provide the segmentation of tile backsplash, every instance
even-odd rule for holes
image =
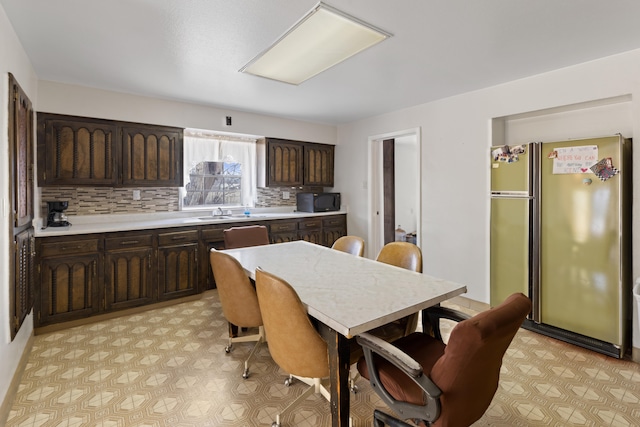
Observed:
[[[46,217],[47,201],[69,201],[69,206],[66,212],[69,215],[82,215],[113,214],[179,211],[180,207],[179,199],[180,195],[179,188],[171,187],[146,187],[136,188],[140,193],[140,200],[133,200],[133,188],[91,187],[41,187],[41,216]],[[319,188],[266,187],[257,189],[256,207],[271,207],[296,206],[296,194],[300,191],[323,191]],[[289,192],[289,199],[283,199],[283,192]]]

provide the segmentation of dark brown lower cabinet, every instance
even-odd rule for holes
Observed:
[[[346,215],[337,215],[323,218],[322,231],[323,229],[323,245],[331,247],[336,240],[341,237],[347,234],[346,225]]]
[[[109,311],[116,310],[148,304],[153,301],[153,289],[152,285],[153,273],[152,267],[154,263],[153,256],[154,252],[152,234],[140,235],[133,234],[122,237],[105,238],[105,273],[104,277],[105,305],[104,310]]]
[[[195,294],[199,292],[198,279],[198,230],[164,233],[158,235],[158,300],[166,300]]]
[[[40,273],[39,300],[40,304],[36,304],[36,309],[38,313],[36,321],[37,325],[43,325],[80,319],[96,314],[100,311],[100,300],[99,295],[102,273],[102,258],[99,239],[89,239],[67,240],[44,243],[39,247],[40,261],[39,265]]]
[[[317,217],[259,221],[248,223],[231,223],[167,229],[130,231],[98,234],[36,238],[35,262],[39,269],[35,275],[35,329],[53,324],[77,320],[92,316],[193,295],[216,287],[209,263],[209,252],[211,248],[224,249],[224,230],[233,226],[261,224],[268,226],[271,242],[276,243],[300,240],[330,246],[337,238],[346,234],[346,218],[344,214]],[[31,253],[27,234],[21,252],[26,257]],[[31,268],[26,261],[22,268]]]
[[[307,218],[299,220],[298,227],[298,236],[300,240],[304,240],[316,244],[323,245],[322,223],[322,219],[319,217],[315,217],[311,218]]]

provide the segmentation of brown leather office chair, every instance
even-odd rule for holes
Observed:
[[[364,251],[365,243],[363,239],[357,236],[346,235],[339,238],[333,243],[332,248],[333,249],[344,252],[354,255],[362,257],[364,255]]]
[[[263,245],[269,244],[269,235],[266,226],[258,225],[251,225],[253,226],[232,227],[223,231],[225,245],[225,249],[231,249]]]
[[[285,281],[278,277],[258,268],[256,272],[256,290],[265,330],[268,337],[268,345],[272,358],[279,366],[291,376],[284,382],[289,387],[294,377],[311,386],[277,415],[272,427],[280,427],[280,420],[284,413],[288,412],[313,392],[322,394],[329,401],[331,395],[321,380],[329,376],[328,345],[314,327],[310,320],[305,308],[295,290]]]
[[[524,294],[517,293],[511,295],[501,304],[470,318],[454,310],[436,307],[426,310],[434,328],[439,330],[439,318],[461,321],[452,329],[447,345],[437,338],[423,333],[414,333],[391,344],[370,334],[362,334],[356,338],[364,350],[364,356],[358,363],[358,368],[362,376],[369,379],[374,390],[390,408],[404,420],[411,420],[419,426],[467,427],[483,416],[497,390],[503,356],[520,326],[531,309],[531,302]],[[411,425],[378,410],[374,410],[374,426],[408,427]]]
[[[215,280],[224,316],[229,323],[229,339],[228,344],[225,348],[226,353],[230,353],[235,342],[256,342],[244,364],[243,378],[249,378],[249,362],[265,338],[262,319],[255,289],[241,265],[236,259],[227,254],[211,249],[210,256],[210,263]],[[250,328],[255,328],[259,328],[257,334],[245,335],[239,334],[235,329]]]

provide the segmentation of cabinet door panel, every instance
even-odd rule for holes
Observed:
[[[38,160],[39,182],[40,186],[63,185],[108,185],[112,186],[117,184],[115,138],[117,126],[114,122],[97,119],[47,114],[38,114]]]
[[[159,292],[158,299],[165,300],[194,294],[198,292],[197,282],[198,275],[197,272],[197,243],[190,244],[164,247],[158,248],[158,280]]]
[[[267,162],[268,166],[267,177],[267,186],[298,186],[303,184],[303,177],[302,173],[303,163],[303,151],[301,143],[292,141],[273,139],[267,139]]]
[[[182,129],[148,125],[138,125],[136,126],[123,126],[122,135],[122,185],[171,186],[182,186]]]
[[[41,301],[39,317],[41,324],[72,320],[89,316],[98,312],[99,308],[96,296],[98,271],[101,257],[97,254],[80,255],[69,258],[51,258],[43,259],[41,263]]]
[[[334,183],[333,179],[334,175],[334,146],[321,144],[304,144],[304,185],[315,186],[322,186],[333,187]]]
[[[105,310],[114,310],[146,304],[152,302],[151,282],[152,278],[152,247],[146,248],[136,248],[108,252],[105,257],[105,280],[104,284],[106,296]]]
[[[11,339],[13,339],[17,333],[24,320],[31,310],[33,306],[33,290],[35,242],[34,243],[33,228],[29,228],[15,236],[15,246],[13,276],[14,287],[10,287]]]
[[[14,214],[14,222],[13,227],[19,228],[29,224],[33,217],[33,114],[32,103],[10,73],[9,76],[10,101],[9,106],[9,158],[11,195],[11,210]]]

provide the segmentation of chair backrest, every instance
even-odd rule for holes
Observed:
[[[382,248],[376,259],[377,261],[411,270],[417,272],[422,272],[422,256],[420,248],[414,244],[407,242],[390,242]]]
[[[511,295],[500,305],[459,323],[453,328],[443,355],[432,367],[430,378],[442,390],[441,401],[441,414],[433,426],[454,426],[469,425],[481,417],[489,406],[497,389],[503,356],[515,335],[531,308],[530,299],[521,293]]]
[[[304,306],[295,290],[285,281],[278,277],[258,268],[256,272],[256,288],[269,348],[273,360],[287,373],[298,376],[312,378],[322,378],[329,375],[328,349],[327,344],[318,333],[311,322]]]
[[[266,226],[258,225],[251,225],[253,226],[234,227],[224,230],[225,249],[230,249],[254,246],[265,245],[269,244],[269,238]]]
[[[222,307],[223,313],[227,321],[239,327],[251,327],[262,326],[263,323],[259,306],[256,292],[241,264],[236,259],[229,255],[212,249],[210,253],[210,262],[215,281]]]
[[[344,252],[354,255],[362,257],[364,253],[364,249],[365,243],[363,239],[357,236],[347,235],[349,236],[343,236],[339,238],[333,243],[332,248],[333,249]]]

